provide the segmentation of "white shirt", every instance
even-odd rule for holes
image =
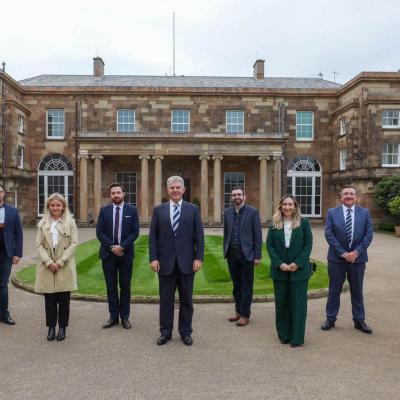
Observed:
[[[350,209],[352,210],[350,214],[352,219],[352,233],[350,246],[353,240],[354,231],[355,209],[355,205],[353,205]],[[343,211],[344,215],[344,220],[346,221],[348,207],[342,204]]]
[[[114,234],[115,221],[116,211],[116,207],[118,207],[120,208],[119,213],[119,222],[118,239],[118,243],[121,243],[121,238],[122,224],[122,220],[123,212],[124,202],[119,203],[121,204],[117,204],[113,203],[113,236]],[[113,239],[114,241],[114,236]]]
[[[61,220],[60,219],[56,220],[52,219],[50,230],[52,241],[52,245],[54,250],[57,246],[58,242],[58,230],[56,227],[57,223]]]
[[[292,232],[292,222],[291,220],[289,221],[284,220],[284,231],[285,243],[285,247],[288,248],[290,247],[290,243]]]
[[[174,206],[176,203],[178,206],[180,214],[181,212],[181,208],[183,200],[182,198],[178,203],[173,202],[175,201],[170,200],[170,215],[171,227],[173,226],[173,222]]]
[[[0,223],[4,224],[5,222],[5,207],[3,203],[3,206],[0,207]]]

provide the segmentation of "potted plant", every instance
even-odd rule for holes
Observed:
[[[395,228],[396,236],[400,237],[400,195],[398,195],[388,202],[388,210],[391,216],[395,217],[396,223]]]

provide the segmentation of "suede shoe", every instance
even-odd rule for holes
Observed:
[[[103,329],[106,329],[118,324],[119,322],[118,320],[111,318],[107,320],[102,326]]]
[[[232,322],[236,322],[240,319],[240,315],[236,313],[234,316],[228,318],[228,321]]]
[[[364,333],[368,334],[372,334],[373,330],[364,322],[366,321],[354,321],[354,328],[359,330],[363,332]]]
[[[131,329],[132,326],[129,320],[127,319],[123,319],[122,321],[121,319],[121,324],[124,329]]]
[[[236,325],[241,327],[246,326],[249,322],[249,318],[248,318],[241,316],[240,315],[240,319],[236,322]]]
[[[335,322],[333,321],[331,321],[328,319],[327,318],[321,326],[321,330],[322,330],[326,331],[331,329],[331,328],[335,327]]]

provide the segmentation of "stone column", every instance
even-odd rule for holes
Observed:
[[[267,157],[265,156],[261,156],[258,158],[260,162],[260,173],[259,171],[260,178],[259,189],[260,187],[259,200],[259,206],[260,218],[262,223],[265,223],[267,219]]]
[[[79,195],[79,221],[83,223],[88,223],[88,194],[87,190],[88,182],[88,168],[87,161],[89,157],[86,151],[85,152],[81,151],[79,155],[80,163]]]
[[[274,211],[278,205],[282,195],[281,192],[281,157],[279,156],[275,156],[273,157],[274,161],[274,195],[273,197]]]
[[[97,220],[102,203],[102,170],[101,161],[104,157],[100,154],[95,154],[91,157],[94,159],[94,221],[97,222]]]
[[[274,190],[273,185],[273,172],[272,157],[268,156],[267,159],[267,214],[266,216],[267,220],[272,220],[272,216],[274,211],[273,208],[273,194]]]
[[[201,195],[200,201],[201,207],[201,216],[203,223],[208,221],[208,197],[209,199],[208,190],[208,160],[211,158],[207,155],[203,155],[198,158],[201,160],[201,187],[200,185]]]
[[[139,156],[139,158],[141,161],[141,204],[140,208],[141,210],[141,214],[140,218],[142,222],[148,222],[148,190],[149,186],[148,169],[148,161],[151,157],[147,155]]]
[[[214,174],[213,179],[214,199],[214,203],[213,207],[214,215],[214,222],[221,223],[221,161],[224,157],[220,155],[215,155],[211,158],[214,160]]]
[[[152,156],[155,161],[155,177],[154,198],[154,206],[161,204],[162,200],[162,161],[164,157],[162,156]]]

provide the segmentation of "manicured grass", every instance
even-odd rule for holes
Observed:
[[[205,261],[201,270],[196,274],[194,291],[194,295],[231,295],[232,286],[226,261],[222,255],[222,236],[210,236],[205,238]],[[79,294],[90,294],[105,295],[106,291],[101,262],[98,257],[99,242],[94,239],[78,246],[76,254]],[[142,235],[135,243],[135,256],[132,284],[132,295],[154,296],[158,294],[158,276],[150,269],[148,261],[148,235]],[[255,268],[254,295],[260,295],[273,294],[273,285],[269,275],[269,267],[270,261],[266,253],[266,248],[264,243],[262,264]],[[328,281],[325,263],[317,262],[318,268],[310,280],[310,289],[327,287]],[[17,277],[26,283],[33,285],[35,278],[35,266],[31,266],[18,272]]]

